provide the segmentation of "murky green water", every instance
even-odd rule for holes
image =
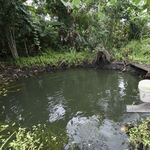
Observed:
[[[29,78],[23,81],[18,82],[18,86],[12,90],[22,89],[19,91],[11,94],[6,97],[1,99],[2,103],[5,107],[5,113],[1,116],[0,121],[10,122],[16,120],[17,117],[22,124],[32,125],[43,124],[47,122],[54,126],[65,130],[69,136],[69,143],[75,142],[78,146],[78,149],[82,150],[91,148],[93,150],[107,150],[105,149],[114,150],[122,150],[126,148],[127,144],[127,135],[119,130],[121,126],[123,126],[128,122],[132,121],[137,117],[137,113],[126,113],[126,105],[134,103],[138,104],[142,103],[139,98],[139,94],[134,92],[133,93],[133,88],[137,90],[138,86],[139,79],[137,75],[115,71],[87,69],[70,69],[56,72],[52,73],[47,73],[39,75],[33,78]],[[69,145],[64,148],[68,149]]]

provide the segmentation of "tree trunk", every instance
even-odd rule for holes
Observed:
[[[89,19],[88,22],[88,29],[87,36],[87,40],[89,40],[91,33]]]
[[[7,35],[8,44],[14,59],[18,59],[19,58],[18,53],[16,47],[15,36],[14,31],[14,27],[13,26],[11,27],[5,27],[6,37]]]
[[[113,12],[111,15],[111,20],[109,26],[109,41],[112,45],[113,37],[113,35],[112,37],[113,33],[113,21],[114,17],[113,16]]]
[[[27,48],[26,41],[24,34],[23,33],[24,43],[27,56],[29,56]]]

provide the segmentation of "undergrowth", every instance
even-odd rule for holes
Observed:
[[[133,128],[132,126],[131,130],[130,128],[128,132],[130,137],[128,140],[130,144],[134,147],[138,149],[138,148],[143,147],[143,150],[150,149],[150,117],[147,117],[145,121],[142,117],[141,119],[142,123],[139,125],[135,124]]]
[[[20,67],[31,67],[40,66],[44,67],[51,66],[49,67],[54,66],[58,67],[63,63],[64,63],[70,67],[71,66],[75,66],[84,61],[92,62],[94,58],[94,54],[93,53],[85,52],[87,51],[81,52],[75,52],[77,51],[73,48],[71,48],[69,52],[62,53],[49,50],[48,48],[45,53],[44,51],[42,54],[43,55],[31,57],[20,57],[19,59],[12,62],[11,65],[15,64],[16,65]]]
[[[83,61],[86,61],[90,63],[95,59],[96,51],[96,50],[91,52],[91,50],[87,49],[81,52],[76,52],[75,48],[73,46],[69,51],[65,52],[58,52],[54,51],[49,48],[48,48],[38,56],[30,57],[32,56],[26,57],[21,57],[18,59],[14,61],[10,61],[9,64],[10,65],[15,65],[19,67],[28,67],[30,68],[38,66],[45,67],[49,66],[52,67],[52,66],[59,67],[64,63],[66,65],[68,65],[68,67],[80,65]],[[149,38],[145,39],[139,40],[134,40],[130,41],[127,45],[119,49],[113,48],[110,50],[108,51],[113,55],[113,59],[117,61],[124,60],[124,61],[135,62],[143,63],[147,64],[150,63],[150,42]],[[4,65],[3,63],[3,67],[4,69]]]
[[[138,41],[133,40],[129,42],[126,46],[122,47],[120,50],[116,50],[114,53],[114,59],[119,60],[123,60],[133,62],[146,63],[150,63],[150,39],[148,38],[146,39],[145,39]]]

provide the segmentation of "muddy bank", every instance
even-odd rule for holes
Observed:
[[[61,63],[57,66],[50,66],[44,67],[40,66],[30,67],[24,67],[22,68],[18,66],[9,67],[11,66],[6,66],[2,68],[1,66],[0,71],[0,85],[4,85],[3,84],[8,82],[12,82],[23,79],[27,78],[31,76],[34,76],[40,73],[46,72],[50,72],[55,70],[69,68],[69,66],[68,65],[64,63]],[[94,65],[89,63],[90,62],[83,62],[78,65],[74,66],[71,67],[92,67],[90,68],[94,67]]]
[[[30,76],[36,75],[43,72],[48,72],[53,71],[57,69],[61,69],[68,68],[68,65],[63,63],[62,64],[58,66],[60,67],[56,66],[51,66],[45,67],[37,66],[33,68],[25,67],[21,68],[17,66],[12,67],[8,66],[7,66],[4,68],[0,68],[0,85],[3,85],[4,83],[18,81],[16,80],[24,79]],[[95,63],[95,62],[91,64],[91,63],[85,61],[85,62],[80,63],[79,65],[73,66],[71,67],[81,67],[88,68],[86,67],[93,68],[104,69],[115,70],[119,70],[125,72],[137,73],[138,74],[144,77],[146,76],[147,71],[140,68],[136,67],[132,65],[128,62],[103,62]]]
[[[138,63],[136,63],[137,65],[133,65],[133,63],[128,62],[124,62],[124,61],[122,62],[112,62],[108,64],[101,64],[103,65],[99,64],[98,67],[102,69],[106,69],[119,70],[125,72],[129,72],[138,74],[144,77],[147,77],[145,76],[147,72],[147,70],[145,68],[146,65],[140,65],[141,67],[136,66],[138,65]]]

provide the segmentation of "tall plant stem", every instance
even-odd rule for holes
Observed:
[[[10,27],[9,25],[9,27],[5,27],[6,36],[8,41],[8,44],[14,59],[18,59],[19,58],[16,46],[15,37],[14,30],[14,26]]]
[[[29,56],[27,48],[26,41],[24,34],[23,33],[24,43],[27,56]]]

